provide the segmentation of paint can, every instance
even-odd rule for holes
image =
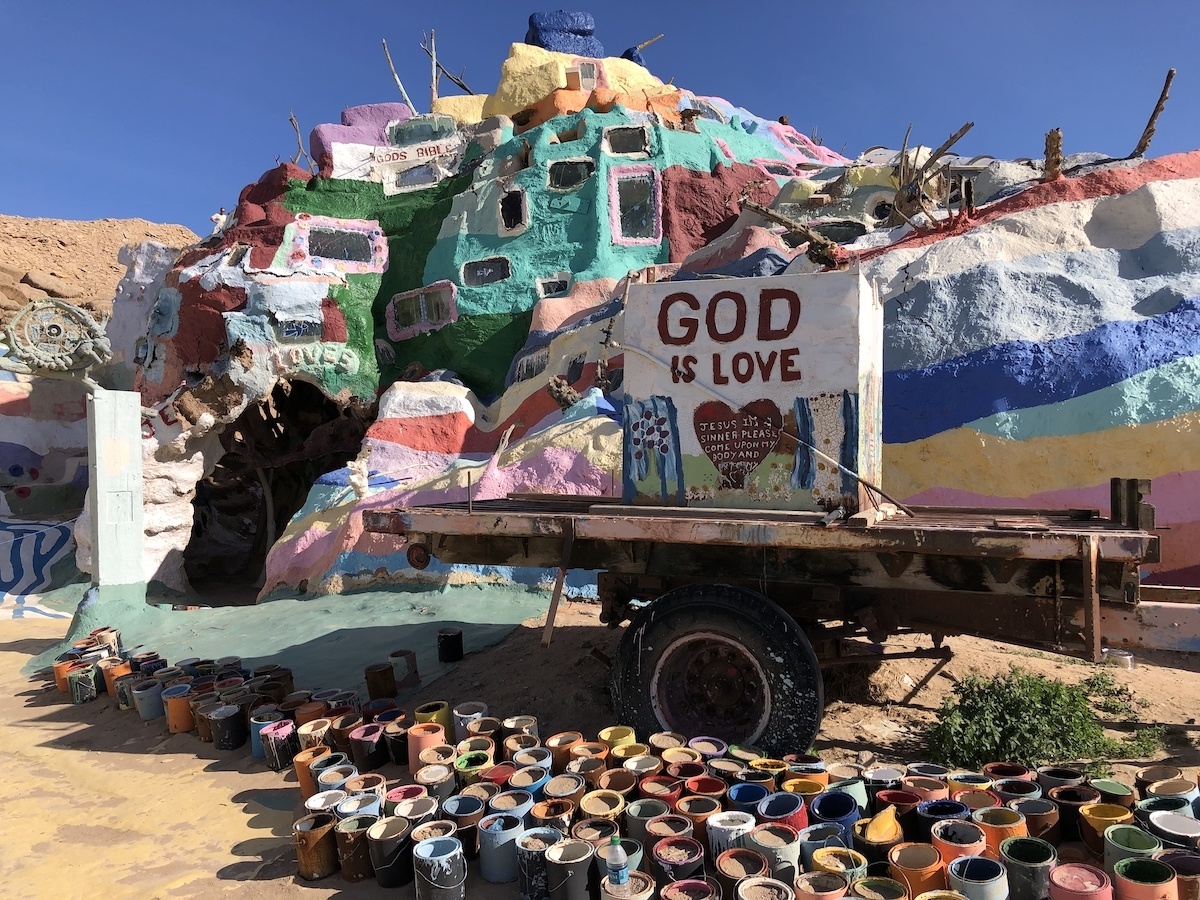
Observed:
[[[161,697],[163,686],[153,679],[145,679],[136,683],[133,688],[133,695],[135,707],[142,721],[151,721],[164,715],[165,711]]]
[[[516,840],[525,828],[519,816],[508,813],[495,813],[480,820],[478,830],[480,847],[479,858],[481,876],[489,883],[509,883],[517,880],[518,875],[516,849]]]
[[[326,742],[331,744],[340,752],[350,754],[349,734],[363,724],[361,716],[355,712],[350,712],[333,717],[330,728],[326,736]]]
[[[733,896],[736,883],[744,878],[765,876],[769,871],[769,862],[759,853],[746,847],[735,847],[724,852],[714,861],[715,879],[720,886],[723,896]]]
[[[757,823],[754,816],[749,813],[733,810],[720,812],[709,817],[705,824],[710,857],[715,860],[728,849],[746,846],[747,837]]]
[[[304,801],[305,808],[311,813],[324,812],[336,816],[336,807],[349,797],[344,790],[329,790],[316,793]]]
[[[373,723],[361,725],[350,732],[348,736],[348,741],[353,761],[360,772],[374,771],[388,762],[388,751],[383,739],[384,726]]]
[[[536,717],[529,715],[515,715],[502,720],[502,736],[506,738],[519,734],[539,738],[538,721]]]
[[[994,859],[999,859],[999,848],[1001,843],[1010,838],[1026,837],[1028,833],[1024,816],[1017,811],[1001,806],[978,809],[973,812],[971,819],[984,833],[986,845],[984,855]],[[1092,851],[1098,854],[1102,852],[1102,847],[1098,846]],[[1093,849],[1091,844],[1088,849]]]
[[[769,795],[760,802],[756,811],[757,819],[761,822],[779,822],[790,826],[798,831],[804,828],[809,824],[808,815],[803,798],[798,794],[786,792],[777,792]]]
[[[409,765],[409,742],[408,731],[412,724],[411,720],[405,713],[401,718],[388,722],[384,726],[384,740],[391,762],[398,767],[407,769]]]
[[[260,734],[266,763],[273,771],[282,771],[292,765],[295,756],[300,750],[299,742],[294,722],[285,718],[262,727]]]
[[[1178,896],[1177,875],[1173,867],[1164,861],[1148,858],[1130,857],[1116,862],[1112,879],[1115,896],[1124,900],[1175,900]]]
[[[319,746],[327,746],[325,738],[331,725],[331,720],[324,718],[318,718],[298,725],[298,738],[303,749]]]
[[[546,859],[546,851],[566,837],[559,829],[549,827],[538,827],[526,831],[516,840],[516,852],[518,875],[518,890],[522,900],[549,900],[549,875]]]
[[[378,885],[383,888],[396,888],[411,883],[414,877],[410,835],[411,823],[403,817],[386,817],[368,827],[367,835],[369,856]]]
[[[408,755],[408,765],[411,775],[415,776],[422,766],[419,755],[426,749],[443,744],[445,737],[445,730],[442,725],[432,721],[424,721],[409,728],[407,733]]]
[[[670,811],[670,807],[664,801],[653,798],[642,798],[629,803],[626,808],[625,820],[627,836],[641,843],[644,847],[648,845],[649,838],[647,828],[650,821],[660,816],[667,815]]]
[[[81,663],[67,671],[68,691],[72,704],[80,704],[97,700],[96,674],[94,667],[89,663]]]
[[[488,801],[489,812],[495,814],[505,814],[516,817],[525,825],[534,802],[532,797],[527,791],[519,790],[511,790],[498,793]]]
[[[322,757],[331,753],[328,747],[321,745],[300,750],[293,758],[293,765],[302,798],[307,799],[317,792],[316,782],[311,770],[311,765]]]
[[[414,713],[417,723],[435,723],[443,728],[443,738],[439,743],[445,742],[445,736],[453,734],[453,725],[449,702],[439,700],[428,702],[415,708]]]
[[[452,713],[453,730],[455,741],[460,742],[469,737],[468,726],[470,722],[488,715],[488,705],[480,701],[467,701],[453,708]]]
[[[848,896],[862,900],[909,900],[910,895],[907,886],[902,882],[888,877],[878,876],[869,876],[853,881],[848,891]]]
[[[964,820],[969,819],[972,811],[967,805],[955,800],[943,799],[942,800],[924,801],[917,805],[917,835],[920,841],[930,842],[932,829],[936,822],[947,819],[958,820]]]
[[[770,896],[779,900],[795,900],[797,894],[789,884],[773,878],[755,877],[745,879],[736,886],[734,900],[748,900],[762,896]]]
[[[491,756],[483,751],[474,751],[459,756],[454,763],[454,768],[458,785],[464,788],[480,780],[484,772],[494,768]]]
[[[367,816],[376,819],[381,817],[382,809],[381,800],[377,794],[370,793],[368,794],[351,794],[339,803],[334,809],[335,816],[340,820],[363,816]]]
[[[284,716],[279,711],[270,713],[254,714],[250,721],[250,734],[251,756],[260,759],[265,759],[265,754],[261,734],[262,730],[269,725],[283,720]]]
[[[938,850],[933,845],[913,842],[905,842],[893,846],[888,853],[889,870],[891,877],[904,884],[912,897],[931,891],[947,889],[944,863]]]
[[[481,798],[458,794],[450,797],[442,805],[442,813],[455,824],[458,830],[456,834],[463,846],[464,853],[470,861],[478,856],[479,842],[477,826],[485,811],[485,803]]]
[[[327,813],[313,813],[296,821],[293,826],[293,835],[297,850],[298,874],[302,879],[312,881],[322,879],[331,875],[338,869],[338,857],[334,827],[336,823],[334,816]]]
[[[526,734],[513,734],[503,739],[503,752],[504,760],[509,761],[517,754],[525,750],[540,746],[540,739],[534,735]]]
[[[957,858],[947,865],[947,879],[950,889],[959,891],[971,900],[1005,900],[1010,893],[1005,868],[999,861],[981,856],[970,856]]]
[[[364,669],[364,676],[369,699],[393,698],[397,695],[398,691],[394,669],[390,663],[385,662],[367,665]]]
[[[931,835],[931,842],[938,850],[944,861],[950,861],[963,856],[983,856],[987,849],[987,838],[981,827],[973,822],[951,819],[940,820],[934,824]]]
[[[124,675],[132,674],[131,664],[128,660],[117,657],[111,657],[100,661],[97,665],[102,672],[105,692],[112,696],[116,696],[115,683],[116,679]]]
[[[434,798],[441,804],[455,794],[456,786],[453,769],[448,765],[436,764],[423,767],[415,776],[415,781],[426,788],[429,796]]]
[[[248,736],[248,731],[245,720],[240,709],[236,705],[224,704],[209,713],[208,717],[214,745],[219,750],[233,750],[241,747],[246,743]]]
[[[454,663],[462,660],[464,653],[462,629],[457,627],[447,627],[439,629],[437,636],[437,649],[439,663]]]
[[[427,796],[427,790],[421,785],[408,784],[399,786],[385,791],[383,805],[384,817],[395,815],[396,806],[407,800]]]
[[[1057,852],[1051,844],[1038,838],[1020,837],[1009,837],[999,845],[1000,860],[1005,867],[1011,900],[1045,900],[1050,894],[1050,872],[1057,863]]]
[[[589,841],[567,838],[555,844],[545,851],[548,888],[551,900],[590,900],[588,885],[595,848]]]
[[[799,862],[803,871],[811,871],[813,864],[813,853],[819,849],[832,846],[841,847],[849,846],[846,840],[840,824],[836,822],[818,822],[798,831]]]
[[[1193,851],[1177,849],[1162,850],[1155,854],[1155,858],[1170,865],[1177,872],[1177,884],[1179,900],[1200,900],[1200,853]]]
[[[692,877],[704,877],[704,845],[694,838],[688,837],[671,837],[661,839],[654,844],[651,853],[652,860],[649,865],[650,871],[660,889],[670,883]],[[601,856],[599,847],[597,857]]]
[[[169,732],[173,734],[192,731],[196,725],[191,709],[190,698],[191,687],[187,684],[169,686],[162,691],[161,697],[165,708]]]
[[[466,894],[467,864],[460,841],[454,836],[431,837],[416,843],[413,849],[413,862],[415,878],[415,895],[418,900],[465,900]]]
[[[629,879],[627,884],[614,888],[606,876],[600,881],[600,896],[606,900],[615,900],[619,898],[626,900],[651,900],[655,895],[655,883],[649,874],[634,870],[629,873]]]
[[[344,763],[339,765],[323,767],[317,777],[316,781],[320,790],[340,790],[349,779],[359,773],[352,764]]]
[[[811,818],[814,823],[827,823],[837,825],[841,832],[840,839],[843,846],[850,846],[853,838],[853,825],[860,817],[860,809],[855,799],[850,793],[836,792],[822,793],[813,799],[811,809]]]
[[[530,794],[535,803],[539,801],[544,797],[544,787],[550,777],[550,773],[548,769],[538,766],[527,766],[516,770],[508,781],[511,790],[521,790]]]
[[[437,818],[439,804],[435,798],[428,796],[422,796],[399,801],[395,806],[395,814],[408,820],[414,830],[424,824]]]
[[[544,800],[534,804],[530,814],[531,823],[533,828],[553,828],[565,834],[568,832],[575,813],[575,804],[569,800]]]
[[[794,882],[795,896],[801,900],[838,900],[847,894],[849,887],[849,883],[846,878],[839,874],[820,871],[812,871],[798,875]]]
[[[135,709],[133,694],[133,686],[142,680],[140,673],[131,673],[114,678],[114,695],[117,701],[118,709],[123,710],[130,710]]]
[[[364,814],[342,819],[335,825],[335,837],[337,853],[342,879],[348,882],[358,882],[374,876],[374,870],[371,863],[367,833],[370,827],[380,819],[374,815]]]

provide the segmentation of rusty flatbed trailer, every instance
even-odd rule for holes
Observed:
[[[433,557],[451,563],[557,568],[559,573],[546,628],[547,641],[567,568],[597,570],[602,620],[613,626],[631,621],[613,664],[613,703],[621,719],[643,729],[704,733],[757,744],[768,750],[804,748],[817,735],[822,707],[821,666],[902,656],[944,657],[943,635],[969,634],[1101,661],[1104,646],[1200,651],[1200,605],[1197,591],[1145,587],[1140,567],[1160,559],[1152,507],[1141,501],[1149,483],[1114,478],[1111,516],[1103,519],[1098,510],[976,509],[917,507],[882,518],[873,513],[840,519],[816,512],[629,506],[612,497],[516,495],[504,499],[374,511],[364,514],[366,530],[393,535],[407,544],[409,562],[420,569]],[[890,655],[877,646],[891,635],[929,634],[932,648]]]

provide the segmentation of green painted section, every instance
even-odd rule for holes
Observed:
[[[416,362],[429,370],[444,368],[452,370],[482,398],[503,393],[505,375],[511,362],[526,342],[532,317],[532,310],[522,312],[464,317],[436,331],[423,333],[396,345],[396,361],[384,368],[381,384],[388,385],[395,381],[409,362]]]
[[[407,359],[381,373],[376,362],[374,338],[383,335],[383,309],[393,294],[421,287],[424,262],[450,206],[452,195],[469,185],[469,176],[446,180],[431,189],[386,197],[379,183],[351,180],[292,181],[283,202],[290,211],[339,218],[377,220],[389,240],[389,264],[386,273],[348,276],[348,285],[331,293],[346,319],[348,332],[347,344],[360,354],[360,370],[355,376],[330,371],[322,378],[322,385],[331,396],[345,389],[358,396],[373,400],[377,390],[388,387]]]
[[[144,587],[104,589],[78,605],[64,640],[28,662],[22,671],[30,675],[50,665],[74,641],[105,624],[120,629],[124,646],[146,645],[172,662],[189,657],[214,658],[227,655],[240,656],[247,668],[274,661],[293,669],[297,689],[333,688],[358,689],[363,696],[363,667],[387,660],[389,652],[401,647],[415,649],[424,684],[453,668],[437,661],[437,632],[441,627],[458,626],[464,630],[464,649],[469,653],[498,642],[523,620],[546,610],[547,598],[545,592],[489,585],[431,589],[426,585],[317,597],[308,600],[282,599],[251,606],[176,611],[146,601]],[[76,602],[83,592],[76,587]]]
[[[968,423],[965,427],[1011,440],[1025,440],[1041,437],[1058,437],[1100,431],[1123,425],[1136,425],[1171,419],[1200,408],[1200,356],[1175,360],[1110,386],[1054,404],[1000,413]]]

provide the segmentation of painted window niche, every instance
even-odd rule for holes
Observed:
[[[796,175],[794,167],[784,161],[772,159],[763,159],[759,158],[752,161],[758,168],[766,174],[773,177],[783,177],[790,178]]]
[[[605,149],[609,154],[616,155],[642,157],[648,157],[650,153],[650,145],[648,128],[644,126],[616,126],[605,129],[604,136]]]
[[[550,137],[549,144],[561,144],[573,142],[582,139],[586,132],[585,124],[581,121],[576,125],[558,132]]]
[[[661,213],[661,184],[659,175],[653,165],[641,165],[617,166],[610,168],[609,199],[611,227],[614,241],[620,245],[643,245],[660,243],[662,236]]]
[[[399,167],[380,167],[380,175],[386,197],[427,188],[437,184],[446,174],[436,162],[432,162],[413,166]]]
[[[587,359],[586,354],[580,354],[569,362],[565,379],[569,384],[574,385],[583,377],[584,369]]]
[[[457,287],[452,281],[442,280],[416,290],[395,294],[386,307],[386,326],[389,338],[395,341],[402,341],[424,332],[435,331],[457,320]]]
[[[453,116],[439,114],[431,114],[414,117],[402,122],[397,120],[387,123],[386,133],[390,146],[402,146],[447,140],[457,138],[457,123]]]
[[[468,286],[480,286],[505,280],[511,276],[511,264],[509,258],[498,256],[463,263],[462,272],[463,283]]]
[[[506,236],[515,236],[523,232],[528,224],[528,205],[525,191],[520,188],[512,188],[502,193],[499,201],[500,233]]]
[[[513,378],[513,383],[522,383],[540,375],[547,369],[549,361],[549,346],[534,351],[527,355],[518,359],[514,367]]]
[[[554,190],[567,191],[576,190],[595,174],[595,162],[588,157],[573,159],[560,160],[551,163],[548,170],[548,187]]]
[[[571,273],[564,271],[537,279],[536,285],[540,297],[544,298],[564,296],[568,292],[571,282]]]
[[[291,227],[292,232],[289,253],[287,259],[289,267],[294,270],[346,274],[382,273],[387,268],[387,239],[377,221],[342,219],[300,213]]]
[[[596,88],[598,81],[598,68],[595,62],[580,61],[566,69],[566,85],[568,90],[592,92]]]
[[[522,149],[517,153],[501,159],[498,165],[498,176],[502,178],[508,178],[525,169],[530,167],[532,159],[532,152],[531,145],[527,142],[523,142]]]

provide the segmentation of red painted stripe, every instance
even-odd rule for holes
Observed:
[[[854,258],[865,261],[902,249],[925,246],[966,233],[980,226],[1012,214],[1056,203],[1071,202],[1129,193],[1151,182],[1200,178],[1200,150],[1167,156],[1143,163],[1133,168],[1117,168],[1098,171],[1074,178],[1064,177],[1052,182],[1039,184],[996,202],[971,219],[957,221],[954,225],[935,232],[912,232],[896,243],[855,253]]]

